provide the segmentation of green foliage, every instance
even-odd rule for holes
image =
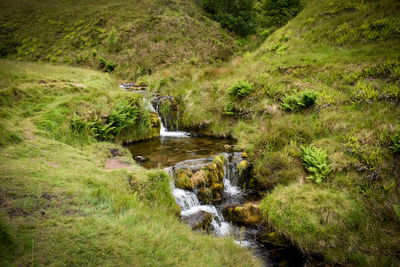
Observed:
[[[256,27],[255,12],[254,8],[255,0],[222,0],[218,1],[210,0],[201,0],[201,4],[204,10],[215,20],[220,23],[222,27],[226,28],[235,32],[240,35],[244,36],[255,32]]]
[[[107,42],[110,47],[114,47],[118,43],[119,39],[117,35],[117,32],[115,28],[113,28],[110,32],[107,38]]]
[[[400,79],[400,57],[394,57],[394,58],[387,61],[382,64],[377,65],[373,66],[370,66],[362,70],[360,75],[362,75],[362,77],[369,78],[374,78],[387,79],[387,78],[393,81],[396,81]]]
[[[87,122],[87,128],[93,133],[94,137],[95,137],[100,140],[111,140],[114,136],[113,131],[114,133],[115,128],[113,127],[111,123],[107,123],[102,120],[101,118],[96,117],[91,119]]]
[[[300,0],[264,0],[263,13],[264,16],[261,23],[265,27],[278,26],[278,27],[282,26],[288,22],[288,21],[299,13],[302,7]]]
[[[363,0],[333,0],[329,2],[328,7],[328,14],[332,14],[330,15],[337,14],[343,12],[353,12],[365,8],[365,1]]]
[[[110,114],[108,118],[108,122],[112,125],[114,134],[117,135],[123,130],[134,126],[138,118],[139,112],[139,110],[137,106],[133,103],[126,100],[123,100],[116,104]]]
[[[248,95],[252,92],[253,88],[253,86],[249,83],[246,81],[241,81],[237,83],[230,88],[228,90],[229,97],[230,96],[234,98],[240,98],[244,97]]]
[[[294,95],[288,95],[283,98],[281,106],[283,110],[295,112],[295,111],[299,111],[306,108],[313,106],[317,98],[317,93],[313,91],[305,91]]]
[[[106,72],[113,72],[115,68],[118,65],[115,62],[106,60],[105,58],[101,57],[99,59],[99,65],[100,69]]]
[[[374,86],[364,82],[360,81],[359,81],[353,89],[352,94],[352,96],[355,102],[370,102],[378,100],[379,96],[379,92],[377,90]]]
[[[396,153],[400,154],[400,133],[398,133],[394,135],[391,140],[392,140],[392,144],[391,148],[394,153]]]
[[[312,180],[318,184],[325,180],[329,174],[332,170],[330,165],[328,163],[328,157],[326,151],[323,150],[316,147],[301,147],[303,164],[307,170],[311,175],[307,178]]]
[[[231,102],[227,102],[224,109],[224,114],[229,116],[233,116],[237,113],[236,112],[234,105]]]
[[[400,22],[397,18],[393,17],[387,17],[372,22],[368,22],[361,25],[357,27],[351,27],[348,23],[344,23],[338,26],[335,30],[333,34],[335,41],[338,45],[350,44],[359,41],[370,42],[375,41],[383,41],[400,38]]]

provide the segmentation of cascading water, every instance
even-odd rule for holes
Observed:
[[[248,202],[250,190],[243,191],[238,185],[238,177],[237,165],[242,160],[241,153],[223,153],[226,159],[224,169],[223,183],[224,187],[222,199],[222,202],[217,205],[202,205],[197,196],[197,191],[192,192],[176,188],[172,182],[171,186],[171,190],[176,202],[181,208],[181,217],[187,223],[195,222],[203,215],[212,216],[212,218],[209,229],[213,231],[215,235],[220,237],[229,236],[233,237],[239,246],[248,247],[252,249],[256,256],[264,261],[265,266],[277,266],[284,262],[286,264],[289,262],[288,266],[301,266],[305,261],[298,252],[280,247],[265,245],[257,240],[258,228],[249,226],[240,228],[227,222],[222,215],[222,209],[228,205],[243,205],[246,199]],[[194,172],[200,170],[204,164],[209,163],[213,158],[205,158],[223,151],[225,145],[233,145],[232,141],[191,136],[190,133],[179,131],[168,131],[168,119],[160,116],[159,110],[160,102],[164,97],[158,97],[154,102],[154,108],[149,100],[145,96],[144,100],[148,110],[157,114],[161,122],[160,138],[131,145],[130,150],[133,155],[143,155],[147,158],[146,162],[140,163],[147,168],[174,166],[165,168],[165,171],[173,177],[173,169],[188,168]],[[141,87],[136,92],[146,95],[147,91]],[[121,88],[127,90],[132,86],[129,84],[122,84]],[[174,127],[178,130],[177,126]]]
[[[188,137],[190,136],[190,133],[185,132],[181,131],[168,131],[167,127],[164,124],[162,117],[160,116],[159,109],[159,102],[157,102],[155,111],[157,114],[157,115],[161,122],[160,135],[160,137],[173,137],[177,138]],[[154,111],[154,108],[153,109]]]
[[[224,218],[221,211],[221,207],[217,207],[212,205],[201,205],[195,193],[177,188],[172,184],[172,193],[175,199],[176,203],[180,206],[182,211],[181,214],[182,217],[189,217],[201,211],[207,212],[212,214],[211,228],[217,236],[226,236],[231,234],[232,227]],[[224,198],[227,199],[233,200],[233,202],[239,202],[243,194],[242,190],[238,187],[232,184],[236,180],[231,177],[237,178],[237,173],[236,168],[238,159],[240,162],[240,153],[234,153],[234,157],[229,157],[225,154],[226,158],[232,158],[225,163],[225,173],[223,181],[224,183]],[[209,161],[211,159],[200,159],[196,160],[189,160],[177,164],[176,166],[183,166],[196,169],[201,167],[202,163]],[[238,241],[237,243],[243,246],[247,244],[245,241]],[[170,167],[166,171],[173,175]]]

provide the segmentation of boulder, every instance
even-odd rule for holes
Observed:
[[[253,203],[249,202],[242,206],[237,206],[233,205],[229,206],[223,208],[223,212],[224,218],[236,224],[241,225],[246,225],[259,224],[262,220],[261,213],[260,211],[257,203]]]
[[[209,232],[211,231],[210,227],[212,219],[212,214],[208,212],[200,210],[199,211],[186,215],[182,215],[182,220],[194,230],[199,230]]]

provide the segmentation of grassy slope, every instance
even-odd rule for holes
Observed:
[[[118,63],[115,71],[120,77],[131,80],[164,67],[184,62],[191,62],[195,64],[227,59],[238,47],[231,34],[221,29],[218,24],[206,18],[201,10],[193,1],[137,0],[128,0],[98,1],[94,0],[76,1],[58,1],[54,0],[40,1],[17,0],[19,1],[1,1],[0,6],[0,40],[2,44],[2,53],[6,53],[8,58],[28,60],[37,60],[88,66],[95,69],[100,67],[100,58],[104,58],[108,62]]]
[[[291,240],[305,251],[324,255],[326,260],[332,262],[383,265],[398,265],[400,224],[392,205],[399,205],[399,159],[390,148],[393,136],[400,131],[399,86],[400,27],[399,4],[394,1],[350,1],[338,0],[328,1],[308,1],[303,11],[285,26],[270,36],[256,52],[247,54],[244,58],[234,58],[231,63],[199,69],[180,67],[161,71],[152,77],[151,84],[155,91],[173,95],[182,100],[181,125],[204,127],[215,135],[232,135],[247,148],[254,164],[252,185],[264,193],[279,184],[263,201],[264,218],[279,232]],[[323,185],[315,186],[305,179],[307,175],[302,165],[300,147],[304,145],[313,145],[327,150],[333,171]],[[283,112],[280,108],[283,96],[311,89],[319,94],[315,107],[296,113]],[[241,80],[246,80],[253,84],[254,90],[249,96],[239,99],[231,99],[226,91],[229,87]],[[227,103],[232,103],[236,110],[236,116],[225,115]],[[358,217],[354,219],[351,211],[357,211]],[[299,220],[305,223],[297,227]],[[376,75],[379,69],[386,70]]]
[[[60,104],[68,101],[70,107],[84,109],[88,112],[99,112],[122,96],[128,97],[127,93],[120,93],[113,79],[108,75],[84,69],[6,61],[2,60],[0,73],[1,91],[1,111],[0,184],[0,265],[57,265],[80,266],[84,265],[131,266],[256,266],[260,263],[245,250],[238,247],[232,240],[194,233],[189,227],[179,222],[176,216],[177,208],[170,192],[169,177],[162,171],[147,171],[135,164],[127,152],[117,145],[109,143],[101,143],[87,136],[74,136],[67,124],[72,113],[70,109],[60,116]],[[132,164],[129,170],[106,171],[103,164],[110,156],[110,148],[118,148],[124,153],[119,159]],[[65,127],[40,127],[42,121],[56,121],[59,116],[66,122]]]

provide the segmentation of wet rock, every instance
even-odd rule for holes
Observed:
[[[237,145],[234,145],[232,148],[233,152],[242,152],[246,149],[243,147],[241,147]]]
[[[187,168],[179,167],[181,168],[175,168],[174,172],[175,186],[178,188],[186,190],[192,190],[199,189],[199,199],[202,203],[206,204],[220,202],[222,199],[222,194],[224,189],[223,180],[225,172],[224,167],[225,157],[223,154],[218,156],[213,156],[210,163],[208,160],[208,163],[203,161],[200,165],[195,164],[193,165],[187,166]]]
[[[249,175],[249,164],[247,160],[243,160],[237,165],[238,175],[238,183],[241,185],[245,184]]]
[[[197,195],[200,202],[204,204],[211,204],[213,201],[213,194],[212,190],[208,187],[202,187],[198,190],[198,194]]]
[[[232,152],[233,151],[233,147],[230,145],[224,145],[224,148],[226,152]]]
[[[134,159],[138,162],[144,162],[148,160],[148,159],[139,155],[140,156],[135,156],[135,158]]]
[[[241,206],[234,206],[236,205],[228,206],[223,208],[223,214],[225,218],[226,219],[240,225],[246,225],[257,224],[261,222],[262,220],[261,214],[257,203],[246,203],[245,205]]]
[[[204,231],[209,232],[211,231],[210,227],[212,219],[212,214],[208,212],[200,210],[198,211],[189,215],[182,215],[182,220],[187,224],[194,230],[200,230]]]
[[[285,247],[287,246],[291,246],[289,242],[280,234],[272,229],[264,225],[260,225],[258,229],[257,236],[258,240],[264,243],[272,244],[272,245]]]
[[[156,112],[151,112],[150,117],[151,127],[150,132],[148,136],[148,140],[149,139],[161,136],[160,135],[161,123],[161,122]]]

